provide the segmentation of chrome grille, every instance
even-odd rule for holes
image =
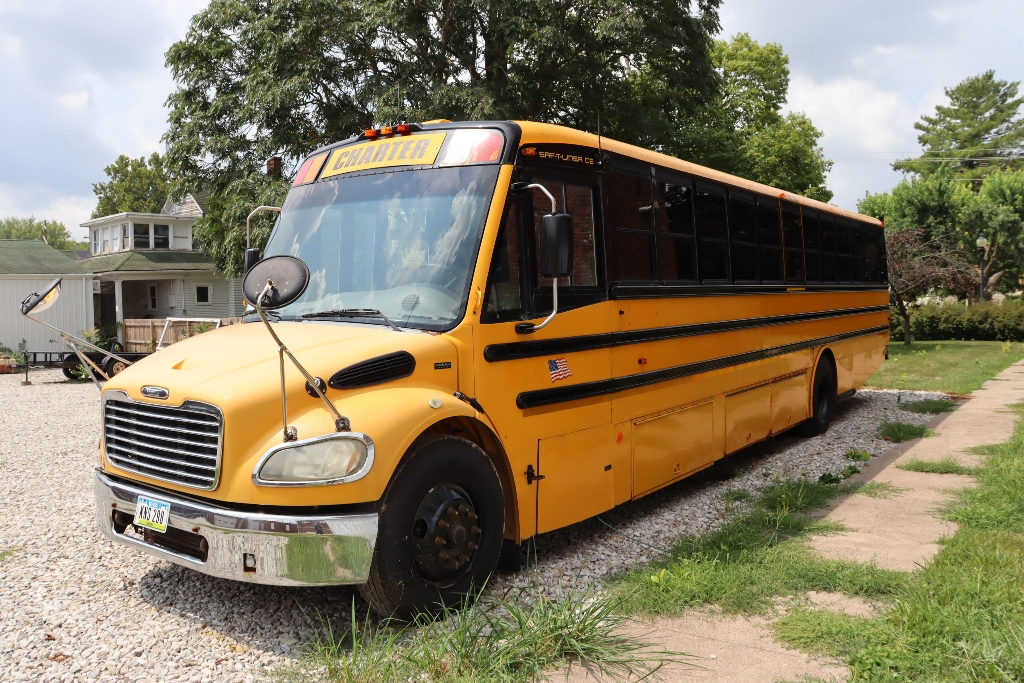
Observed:
[[[121,397],[108,397],[104,404],[104,432],[105,452],[109,461],[117,467],[157,479],[195,488],[212,489],[217,485],[220,471],[222,424],[222,416],[218,408],[208,404],[189,401],[178,407],[174,407],[135,402],[122,393]]]

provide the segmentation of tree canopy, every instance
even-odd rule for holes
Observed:
[[[919,174],[925,177],[939,175],[967,180],[983,178],[991,173],[1005,169],[1022,167],[1020,157],[1024,151],[1024,121],[1017,115],[1024,98],[1018,97],[1019,83],[997,80],[992,70],[968,78],[951,88],[944,89],[950,104],[937,106],[934,116],[923,115],[915,127],[920,133],[918,140],[924,149],[922,155],[914,159],[899,160],[892,166],[897,170]]]
[[[63,250],[88,247],[88,243],[75,241],[64,223],[50,220],[39,220],[33,216],[29,217],[7,217],[0,220],[0,239],[10,239],[41,240],[45,237],[48,244],[56,249]]]
[[[93,184],[93,190],[98,198],[98,204],[91,216],[95,218],[125,212],[158,213],[166,202],[170,189],[170,183],[164,157],[154,152],[147,161],[144,157],[134,159],[122,154],[111,164],[103,169],[110,181]]]
[[[529,0],[519,4],[486,0],[427,0],[413,4],[387,0],[214,0],[193,18],[185,38],[172,46],[165,58],[178,87],[168,100],[167,163],[175,177],[173,194],[204,189],[212,191],[209,213],[195,224],[196,239],[222,270],[235,275],[241,270],[241,237],[247,208],[262,203],[280,204],[287,191],[286,181],[266,178],[261,165],[270,156],[283,156],[285,179],[309,151],[378,124],[436,119],[530,119],[569,126],[602,134],[824,200],[831,197],[823,181],[830,165],[816,145],[821,134],[804,115],[781,116],[789,80],[788,59],[777,44],[760,45],[745,34],[717,43],[719,0]],[[259,247],[269,230],[269,218],[256,220]]]

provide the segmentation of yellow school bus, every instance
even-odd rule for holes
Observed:
[[[499,568],[516,568],[522,542],[669,486],[735,452],[796,426],[811,436],[827,430],[837,402],[859,388],[886,357],[889,319],[883,228],[871,218],[636,147],[564,127],[533,122],[435,122],[371,130],[313,153],[302,164],[263,254],[247,253],[246,298],[250,306],[243,322],[172,345],[111,378],[102,391],[103,431],[95,482],[98,522],[106,537],[201,572],[235,580],[286,586],[356,584],[377,611],[404,617],[454,601]]]

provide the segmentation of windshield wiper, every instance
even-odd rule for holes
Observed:
[[[349,317],[353,318],[364,317],[377,317],[383,320],[394,330],[398,332],[404,331],[378,309],[366,308],[352,308],[346,309],[332,310],[314,313],[302,314],[302,319],[317,318],[334,318]]]

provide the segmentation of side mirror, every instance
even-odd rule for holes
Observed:
[[[545,277],[566,277],[572,274],[572,241],[573,233],[571,217],[568,213],[554,213],[545,215],[541,219],[539,238],[539,266],[540,274]]]
[[[62,279],[58,278],[48,284],[41,294],[34,292],[24,299],[20,306],[21,313],[26,316],[31,312],[41,312],[52,306],[59,297],[61,283]]]
[[[279,255],[264,259],[255,265],[247,272],[243,281],[243,292],[246,300],[254,305],[258,304],[268,282],[273,284],[262,304],[262,308],[269,310],[280,308],[289,305],[299,298],[305,291],[310,279],[309,269],[301,259],[287,255]]]
[[[253,248],[246,248],[244,255],[244,273],[248,273],[260,260],[260,253],[259,249]]]

